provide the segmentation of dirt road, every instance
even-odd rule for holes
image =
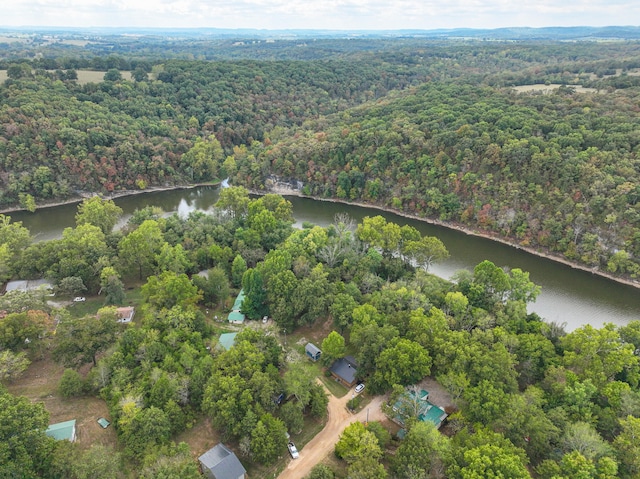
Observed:
[[[363,410],[356,414],[352,414],[346,407],[347,402],[351,399],[353,390],[341,398],[337,398],[325,389],[329,396],[328,413],[328,419],[324,429],[300,450],[298,459],[290,461],[287,467],[280,475],[278,479],[303,479],[317,463],[321,462],[328,454],[332,452],[343,430],[354,421],[367,421],[367,412],[369,421],[383,421],[386,417],[380,408],[385,396],[377,396]]]

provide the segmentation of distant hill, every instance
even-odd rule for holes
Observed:
[[[583,26],[569,27],[545,27],[541,28],[519,27],[512,27],[492,29],[476,29],[466,28],[423,30],[306,30],[300,29],[282,30],[248,29],[194,28],[88,27],[84,28],[58,27],[30,27],[0,27],[0,33],[28,33],[62,35],[94,35],[107,36],[138,35],[148,37],[165,37],[191,39],[198,38],[253,38],[257,39],[270,38],[369,38],[415,37],[434,38],[465,38],[491,40],[531,40],[535,39],[556,40],[565,40],[640,39],[640,26],[618,26],[596,27]]]

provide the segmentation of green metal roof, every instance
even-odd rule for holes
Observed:
[[[72,441],[74,438],[74,432],[76,421],[75,419],[73,420],[67,421],[50,425],[45,432],[45,434],[57,440],[67,440]]]
[[[232,308],[233,311],[240,311],[243,302],[245,297],[244,290],[240,290],[240,291],[236,299]]]
[[[110,422],[105,418],[99,418],[97,421],[98,423],[103,429],[108,427],[110,424]]]
[[[245,315],[237,311],[232,311],[228,316],[228,320],[231,322],[244,322],[245,318]]]
[[[234,331],[234,333],[222,333],[219,339],[219,345],[226,350],[228,350],[234,345],[235,339],[238,333]]]

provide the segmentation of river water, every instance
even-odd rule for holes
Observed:
[[[529,306],[529,311],[535,312],[547,320],[566,324],[566,329],[570,331],[587,323],[599,328],[608,321],[622,326],[631,320],[640,319],[640,290],[527,253],[519,249],[445,228],[373,209],[296,197],[290,197],[297,226],[306,221],[325,227],[333,222],[335,214],[345,212],[357,220],[379,214],[398,224],[409,224],[424,234],[438,237],[445,244],[451,255],[449,259],[432,267],[431,272],[448,279],[459,269],[471,269],[485,258],[500,266],[519,268],[530,273],[531,280],[542,287],[542,291],[535,303]],[[209,211],[218,199],[218,187],[200,187],[191,189],[160,191],[114,199],[124,212],[122,223],[137,209],[150,205],[161,207],[165,212],[186,215],[194,210]],[[21,212],[9,213],[13,220],[22,222],[38,240],[60,238],[63,228],[73,226],[78,204],[69,204],[60,206],[39,209],[35,213]]]

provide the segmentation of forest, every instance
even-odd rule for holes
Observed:
[[[112,201],[94,197],[79,204],[75,227],[67,228],[60,240],[33,242],[26,228],[3,215],[0,227],[5,277],[46,277],[53,284],[57,300],[86,293],[93,309],[78,310],[76,305],[53,309],[46,292],[9,292],[0,298],[4,316],[0,322],[0,402],[0,472],[3,476],[67,478],[201,477],[189,446],[174,439],[206,419],[259,478],[286,453],[287,431],[295,434],[324,416],[328,399],[307,362],[283,333],[330,324],[321,343],[325,364],[348,353],[358,360],[358,377],[367,383],[367,394],[391,394],[391,398],[430,375],[450,392],[453,402],[444,432],[413,418],[409,404],[404,412],[407,435],[400,441],[377,422],[348,426],[335,447],[337,467],[319,464],[308,477],[391,478],[448,477],[633,478],[640,470],[637,436],[640,432],[640,363],[640,322],[597,329],[587,325],[567,334],[558,326],[525,311],[540,291],[526,272],[485,261],[449,282],[430,274],[429,267],[449,254],[441,241],[379,217],[365,217],[360,224],[341,214],[326,228],[310,225],[293,230],[290,202],[272,193],[253,200],[242,186],[223,189],[215,213],[165,217],[152,206],[136,212],[123,230],[113,230],[121,211]],[[64,398],[98,397],[106,403],[117,437],[117,444],[78,445],[45,436],[49,415],[42,403],[9,393],[31,363],[45,359],[65,366],[55,393]],[[229,351],[216,347],[218,326],[208,308],[224,313],[240,287],[246,292],[242,308],[248,319]],[[114,307],[126,303],[132,286],[138,291],[135,322],[119,325]],[[276,322],[273,330],[259,328],[265,314]]]
[[[334,54],[315,59],[252,59],[216,61],[144,58],[140,56],[45,57],[2,60],[8,77],[0,89],[0,205],[34,210],[38,205],[95,193],[106,194],[216,181],[230,176],[235,184],[262,191],[270,177],[303,184],[302,193],[312,196],[368,203],[494,235],[517,245],[551,253],[594,270],[633,279],[639,274],[640,233],[638,229],[638,100],[640,53],[637,42],[474,42],[358,40],[349,51],[342,40],[323,39],[321,43],[335,46]],[[102,82],[78,82],[78,69],[106,71]],[[513,86],[560,84],[552,93],[515,91]],[[261,47],[253,47],[250,54],[261,58]],[[132,72],[131,80],[122,79],[124,70]]]
[[[570,332],[526,310],[540,292],[526,271],[484,261],[447,282],[429,273],[431,265],[449,255],[441,241],[377,216],[356,222],[339,215],[332,226],[294,228],[290,203],[267,187],[274,179],[294,185],[304,195],[348,202],[356,201],[466,228],[632,280],[640,274],[640,201],[638,155],[640,140],[640,46],[637,41],[459,40],[412,38],[357,40],[321,38],[315,51],[309,39],[251,43],[227,38],[217,50],[211,42],[175,39],[163,44],[160,40],[88,46],[13,44],[0,48],[0,68],[7,76],[0,88],[0,208],[28,209],[81,197],[75,224],[58,239],[38,242],[25,227],[0,214],[0,281],[44,278],[53,285],[54,299],[42,291],[5,293],[0,300],[0,477],[55,478],[201,477],[194,457],[204,452],[188,442],[205,426],[234,449],[253,477],[273,476],[283,468],[289,433],[304,453],[303,430],[324,424],[328,401],[321,371],[306,361],[291,338],[303,331],[319,334],[324,366],[348,353],[358,362],[358,379],[366,382],[365,398],[385,394],[391,405],[403,391],[428,377],[440,384],[453,399],[442,431],[414,418],[407,404],[404,440],[375,422],[347,427],[338,441],[331,462],[318,465],[307,477],[365,479],[443,477],[635,478],[640,474],[640,322],[597,329],[587,325]],[[61,401],[94,400],[103,405],[112,423],[114,441],[90,445],[51,440],[45,433],[51,416],[40,396],[14,394],[32,369],[51,362],[64,370],[47,393]],[[115,229],[122,212],[109,198],[113,195],[162,187],[218,182],[227,177],[233,186],[222,190],[215,212],[178,217],[150,207],[135,212],[122,229]],[[223,351],[217,338],[230,327],[220,321],[242,288],[247,326],[238,329],[234,347]],[[135,305],[134,323],[119,324],[117,306]],[[550,92],[515,90],[522,85],[549,86]],[[99,72],[102,81],[81,81],[86,71]],[[261,328],[263,317],[271,318],[272,328]]]

